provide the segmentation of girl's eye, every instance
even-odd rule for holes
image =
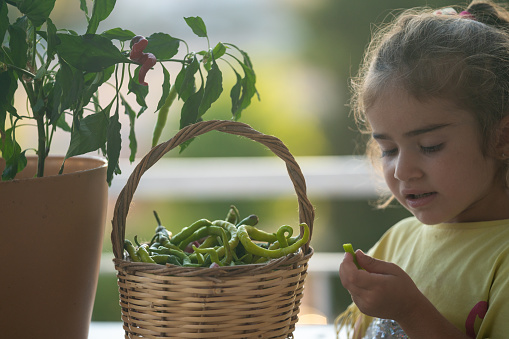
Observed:
[[[381,156],[383,157],[387,157],[392,156],[396,154],[398,150],[397,148],[393,148],[395,149],[383,150],[382,151]]]
[[[437,145],[432,146],[428,146],[428,147],[421,146],[421,149],[422,153],[427,154],[429,154],[434,153],[439,151],[443,148],[444,144],[442,143]]]

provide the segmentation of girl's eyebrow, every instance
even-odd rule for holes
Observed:
[[[438,130],[451,125],[450,123],[447,123],[443,124],[434,124],[426,126],[425,127],[409,131],[405,133],[404,134],[405,137],[412,137],[424,134],[430,132]],[[374,133],[373,132],[372,136],[374,139],[381,140],[385,140],[390,139],[390,137],[384,134]]]

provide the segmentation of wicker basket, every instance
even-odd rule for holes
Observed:
[[[300,222],[307,223],[312,233],[314,210],[306,195],[305,181],[299,166],[284,144],[277,138],[265,135],[242,123],[230,121],[213,120],[197,123],[183,128],[171,139],[153,148],[137,165],[117,199],[112,224],[113,228],[111,236],[117,273],[121,308],[126,338],[250,338],[292,338],[298,316],[307,270],[308,261],[314,252],[308,243],[296,253],[266,263],[212,268],[199,268],[132,262],[124,257],[123,243],[125,236],[125,225],[130,203],[142,175],[166,153],[187,140],[213,130],[247,137],[266,146],[285,162],[298,198]]]

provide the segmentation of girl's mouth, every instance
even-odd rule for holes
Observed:
[[[434,194],[434,192],[427,192],[429,193],[417,194],[409,194],[407,195],[407,199],[412,199],[412,200],[416,199],[420,199]]]
[[[424,206],[432,202],[436,196],[438,194],[435,192],[426,192],[428,193],[412,194],[408,194],[405,196],[408,206],[412,208],[416,208]]]

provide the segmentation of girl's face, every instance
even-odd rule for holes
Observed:
[[[509,218],[509,198],[504,185],[496,174],[496,161],[491,157],[483,155],[476,121],[473,114],[459,108],[450,102],[442,99],[434,99],[422,102],[402,90],[392,91],[388,90],[367,111],[367,117],[373,131],[373,136],[381,150],[384,175],[387,185],[397,200],[423,223],[430,224],[492,220]]]

